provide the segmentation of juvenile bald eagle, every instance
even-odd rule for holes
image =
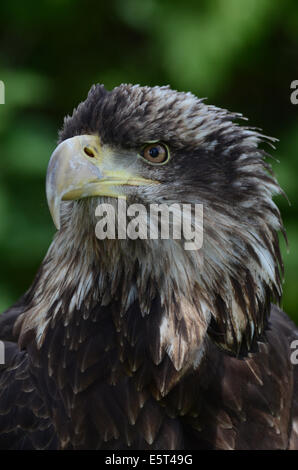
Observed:
[[[31,287],[17,303],[0,316],[0,338],[6,345],[5,363],[0,370],[0,448],[23,449],[276,449],[298,448],[297,369],[291,360],[291,343],[297,337],[297,328],[272,301],[278,303],[282,293],[281,279],[282,263],[277,232],[283,229],[279,211],[271,195],[282,193],[258,144],[270,140],[251,128],[239,126],[235,121],[242,116],[206,104],[191,94],[174,91],[167,87],[147,87],[122,85],[109,92],[100,84],[91,88],[87,98],[65,121],[59,136],[59,143],[50,160],[47,177],[47,194],[50,210],[58,230]],[[95,210],[99,203],[108,202],[116,206],[117,197],[125,197],[128,204],[203,204],[203,247],[199,250],[185,250],[183,239],[97,239]]]

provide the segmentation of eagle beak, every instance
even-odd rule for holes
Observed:
[[[67,139],[57,146],[50,159],[47,171],[46,184],[46,191],[47,199],[51,215],[55,225],[59,231],[60,225],[60,206],[62,200],[76,200],[88,197],[98,196],[121,197],[125,197],[124,186],[131,185],[136,186],[152,184],[157,182],[133,175],[131,171],[118,169],[114,168],[112,151],[108,149],[104,151],[102,147],[98,136],[90,135],[81,135]]]

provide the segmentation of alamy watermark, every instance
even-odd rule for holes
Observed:
[[[96,225],[95,231],[97,238],[101,240],[108,239],[149,239],[154,240],[161,239],[166,240],[170,239],[179,240],[183,240],[185,250],[198,250],[202,247],[203,241],[203,204],[151,204],[148,206],[141,204],[135,204],[127,205],[126,200],[118,197],[117,207],[108,203],[103,203],[98,205],[95,212],[95,216],[100,218]]]
[[[291,354],[290,359],[290,360],[293,365],[297,365],[298,363],[298,339],[292,341],[290,347],[293,351]]]
[[[4,82],[0,80],[0,104],[5,104],[5,87]]]
[[[298,103],[298,80],[293,80],[291,83],[290,88],[294,90],[291,94],[290,96],[290,100],[292,104],[297,105]]]
[[[5,364],[5,347],[3,342],[1,340],[0,342],[0,365],[3,364],[1,365]]]

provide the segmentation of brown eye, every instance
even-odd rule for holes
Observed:
[[[141,154],[144,159],[153,164],[159,164],[164,163],[168,160],[169,154],[167,147],[163,144],[157,143],[152,143],[154,144],[149,144],[145,146]]]

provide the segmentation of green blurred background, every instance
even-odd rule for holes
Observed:
[[[282,246],[285,263],[285,277],[283,307],[298,322],[298,237],[298,195],[297,186],[298,164],[298,106],[290,103],[290,83],[298,77],[298,0],[116,0],[104,1],[52,0],[44,1],[28,0],[11,2],[2,0],[0,8],[0,78],[6,85],[6,104],[0,107],[0,312],[8,307],[28,288],[53,236],[54,229],[48,210],[45,195],[45,175],[48,159],[56,144],[57,130],[61,127],[64,115],[71,113],[74,106],[84,99],[91,85],[96,82],[104,83],[108,89],[125,82],[153,85],[169,84],[175,89],[192,92],[201,97],[208,97],[209,103],[242,113],[249,118],[249,124],[263,129],[265,134],[277,137],[280,141],[274,155],[281,163],[273,162],[274,169],[291,202],[291,206],[281,197],[277,198],[287,230],[289,241],[289,254],[283,241]]]

